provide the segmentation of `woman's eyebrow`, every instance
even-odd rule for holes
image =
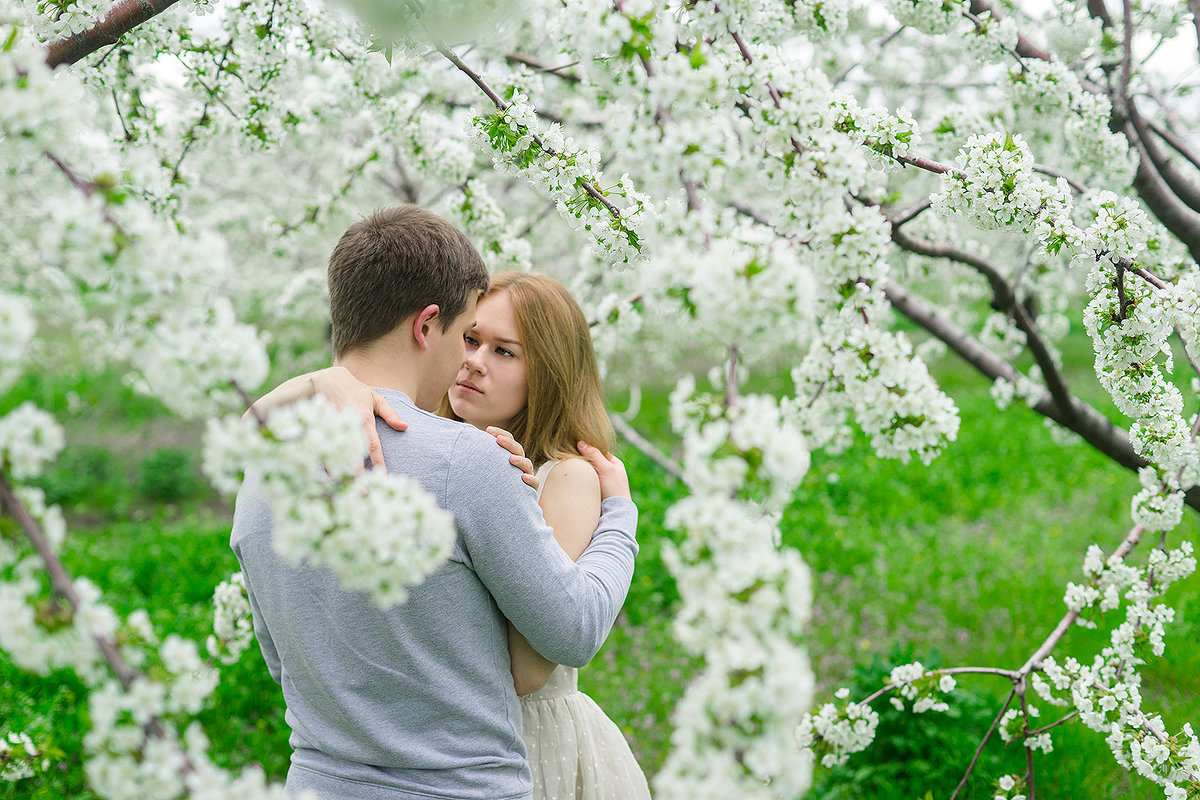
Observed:
[[[521,345],[521,343],[519,340],[503,338],[498,338],[497,341],[508,344]]]

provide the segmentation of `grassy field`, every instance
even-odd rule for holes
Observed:
[[[939,375],[963,412],[959,442],[930,467],[879,460],[862,441],[834,459],[819,455],[783,520],[785,544],[798,548],[814,571],[815,607],[808,642],[822,702],[841,684],[867,694],[893,664],[918,659],[927,665],[1019,667],[1063,613],[1062,588],[1078,575],[1084,550],[1093,540],[1110,549],[1125,534],[1136,478],[1083,445],[1055,445],[1039,418],[1020,407],[997,413],[983,383],[950,364]],[[207,635],[213,586],[237,568],[227,543],[231,502],[213,495],[197,472],[199,429],[164,416],[156,404],[132,394],[114,375],[77,381],[31,376],[0,400],[0,414],[27,398],[59,413],[68,426],[69,446],[40,484],[69,511],[73,531],[63,556],[71,572],[92,578],[122,612],[146,606],[160,632],[177,631],[201,640]],[[623,450],[642,513],[642,553],[626,608],[602,654],[581,675],[581,684],[624,729],[648,774],[659,768],[668,751],[671,708],[696,665],[671,640],[670,621],[677,595],[659,556],[670,535],[660,527],[664,510],[683,490],[641,453]],[[879,704],[882,721],[878,744],[834,772],[819,772],[815,797],[832,798],[948,798],[1009,687],[1001,678],[961,679],[948,714],[911,717]],[[0,653],[0,733],[24,730],[54,750],[56,764],[40,778],[0,784],[0,798],[90,799],[79,771],[82,687],[69,675],[31,676],[17,671]],[[226,676],[205,719],[217,759],[230,766],[258,763],[275,779],[285,774],[288,754],[280,697],[253,648]],[[1055,753],[1038,759],[1039,798],[1160,798],[1155,787],[1116,768],[1101,738],[1076,724],[1055,731]],[[1167,655],[1144,668],[1146,709],[1161,711],[1172,728],[1200,717],[1200,650],[1197,638],[1196,578],[1172,590],[1179,616],[1167,639]],[[988,798],[994,777],[1024,767],[1023,750],[990,744],[964,797]],[[663,391],[648,393],[635,424],[657,440],[667,442]],[[1062,647],[1083,660],[1103,645],[1100,635],[1076,628]],[[1191,511],[1170,541],[1197,536],[1197,517]]]

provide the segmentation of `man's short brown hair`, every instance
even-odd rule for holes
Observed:
[[[333,346],[335,357],[383,337],[408,317],[431,304],[439,305],[439,319],[444,332],[465,309],[471,296],[489,288],[488,273],[477,250],[462,232],[436,215],[412,204],[382,210],[348,227],[328,260],[328,278]]]

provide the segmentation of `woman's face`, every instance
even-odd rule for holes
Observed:
[[[476,312],[476,324],[465,336],[466,359],[449,394],[450,407],[458,417],[479,428],[495,425],[507,429],[513,418],[526,406],[528,398],[528,382],[524,349],[519,339],[513,306],[508,292],[502,291],[479,300]]]

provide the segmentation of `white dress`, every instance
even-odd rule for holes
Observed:
[[[650,796],[646,779],[619,728],[590,697],[578,690],[578,672],[576,668],[558,665],[543,688],[522,697],[523,734],[534,783],[533,800],[649,800]],[[537,472],[541,484],[556,462],[547,462]]]

